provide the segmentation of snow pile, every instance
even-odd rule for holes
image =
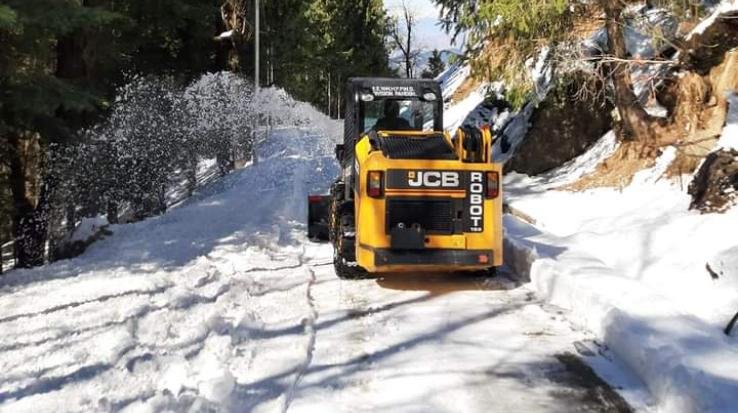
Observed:
[[[533,97],[519,110],[514,110],[505,98],[505,87],[504,82],[482,83],[465,98],[461,101],[446,109],[444,116],[444,128],[452,134],[460,127],[465,126],[472,127],[491,126],[493,134],[497,137],[493,151],[496,162],[504,162],[508,160],[525,137],[529,127],[529,121],[538,103],[545,98],[551,84],[553,72],[550,62],[550,51],[549,47],[544,47],[535,58],[531,58],[526,62],[533,85]],[[445,81],[442,74],[442,84],[444,96],[452,94],[457,84]],[[451,76],[470,76],[470,72],[462,69]],[[458,81],[459,86],[464,79]]]
[[[487,96],[489,87],[489,84],[484,83],[471,92],[467,97],[444,111],[444,128],[451,133],[455,133],[456,129],[463,125],[467,117],[474,112],[483,103]]]
[[[456,64],[450,66],[435,79],[437,81],[441,84],[442,94],[444,102],[448,102],[458,89],[470,75],[471,69],[469,65],[460,65]]]
[[[738,91],[735,91],[728,97],[729,109],[726,120],[726,125],[720,138],[717,144],[717,148],[738,150]]]
[[[596,334],[643,379],[659,402],[661,410],[671,412],[731,411],[738,403],[738,338],[725,336],[722,331],[738,309],[738,261],[738,233],[730,229],[738,219],[738,207],[723,214],[701,214],[687,210],[691,199],[679,185],[661,177],[676,153],[674,148],[668,148],[653,167],[637,174],[632,184],[621,191],[603,188],[576,193],[556,189],[586,174],[616,148],[613,137],[608,134],[586,154],[557,170],[536,178],[511,173],[506,179],[507,202],[516,213],[534,222],[534,227],[506,216],[508,256],[513,267],[528,275],[537,292],[552,303],[572,310],[572,318]],[[721,141],[729,140],[736,123],[732,116]]]
[[[732,12],[738,10],[738,0],[722,0],[714,7],[710,16],[702,21],[693,29],[687,37],[686,40],[690,40],[693,36],[701,34],[708,28],[714,24],[715,22],[722,14]]]
[[[332,156],[340,125],[303,104],[287,99],[281,91],[266,89],[255,99],[263,99],[262,112],[271,123],[256,149],[259,162],[205,186],[181,204],[161,216],[132,224],[108,226],[114,234],[92,245],[84,255],[31,270],[19,269],[2,275],[0,285],[0,411],[26,412],[51,411],[276,411],[284,404],[284,390],[295,382],[298,367],[304,365],[311,338],[301,327],[310,306],[304,292],[312,276],[302,264],[308,260],[303,247],[307,193],[323,192],[340,171]],[[294,328],[295,332],[266,341],[266,329]],[[101,222],[89,221],[79,228],[80,238]]]
[[[100,217],[84,218],[72,233],[68,240],[71,242],[84,242],[95,236],[97,234],[109,224],[105,217],[99,216]]]

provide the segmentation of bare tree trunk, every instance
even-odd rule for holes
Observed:
[[[413,66],[414,64],[412,54],[412,34],[414,23],[414,17],[410,12],[407,6],[403,2],[403,9],[405,17],[406,29],[407,34],[406,37],[406,47],[407,53],[405,53],[406,69],[406,77],[409,79],[413,77]]]
[[[17,240],[22,238],[25,230],[24,223],[28,222],[33,214],[33,204],[29,198],[27,189],[26,170],[22,154],[23,150],[20,136],[16,132],[11,132],[9,139],[9,182],[14,205],[13,226],[13,237]],[[15,246],[15,254],[17,262],[17,266],[22,267],[30,266],[31,259],[33,254],[21,248],[22,244],[16,241]]]
[[[166,192],[166,184],[161,184],[158,188],[157,195],[158,207],[157,214],[160,215],[165,213],[168,207],[167,203]]]
[[[399,48],[402,54],[405,66],[405,73],[407,78],[412,78],[414,75],[414,68],[417,51],[413,49],[413,31],[416,24],[416,15],[403,0],[402,5],[402,19],[404,27],[400,25],[400,18],[394,19],[390,31],[390,35],[396,47]]]
[[[331,102],[332,98],[331,93],[332,91],[331,86],[332,88],[331,81],[331,73],[332,72],[328,71],[327,78],[328,83],[327,84],[327,113],[330,118],[331,116]]]
[[[119,209],[117,201],[109,200],[107,204],[106,213],[108,222],[111,224],[115,224],[119,223],[118,210]]]
[[[647,143],[655,140],[653,128],[655,120],[647,113],[634,93],[628,65],[621,62],[612,62],[608,64],[614,87],[615,95],[615,104],[620,115],[619,136],[622,140],[629,140]],[[601,0],[606,16],[606,26],[610,53],[619,59],[627,59],[627,51],[624,36],[622,14],[625,4],[619,0]]]
[[[10,149],[10,173],[9,180],[15,208],[13,219],[13,235],[15,239],[15,252],[17,267],[26,268],[44,264],[44,245],[47,238],[49,202],[51,186],[48,176],[44,177],[38,202],[35,208],[29,193],[27,171],[27,166],[24,160],[21,135],[12,131],[9,137]]]
[[[187,190],[188,196],[192,196],[194,192],[197,188],[197,181],[198,163],[197,156],[193,154],[188,154],[188,159],[186,163],[186,172],[185,170],[187,181]]]
[[[65,218],[66,224],[65,229],[67,233],[71,233],[75,229],[76,221],[76,204],[73,202],[68,202],[66,206],[65,213]]]
[[[340,119],[341,115],[341,105],[342,103],[340,90],[341,78],[339,75],[335,82],[336,92],[335,94],[336,96],[335,100],[336,104],[335,117],[336,119]]]
[[[244,72],[244,66],[247,66],[246,51],[247,43],[251,36],[252,29],[249,25],[249,17],[248,15],[250,0],[226,0],[221,7],[221,17],[226,30],[231,32],[229,39],[230,47],[228,51],[228,60],[227,67],[233,72]]]

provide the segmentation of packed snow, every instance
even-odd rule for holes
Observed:
[[[732,412],[738,404],[738,338],[726,336],[723,331],[738,309],[738,253],[738,234],[731,229],[738,220],[738,207],[723,214],[704,214],[688,210],[690,200],[685,187],[689,177],[674,181],[664,177],[664,172],[675,155],[675,148],[667,148],[652,168],[637,173],[632,183],[624,189],[603,188],[572,192],[561,188],[587,173],[615,150],[614,140],[611,132],[585,154],[559,169],[534,178],[512,173],[506,177],[507,202],[515,213],[531,223],[508,217],[506,223],[509,264],[528,277],[540,296],[571,311],[571,318],[604,340],[647,384],[656,400],[660,412]],[[720,142],[731,142],[737,139],[735,112],[732,111]]]
[[[717,144],[718,147],[725,149],[729,149],[738,150],[738,91],[734,91],[728,98],[729,109],[726,120],[726,125],[722,134]]]
[[[563,310],[541,303],[529,289],[509,281],[422,274],[363,281],[344,281],[336,278],[331,265],[332,249],[326,244],[309,244],[304,236],[305,196],[325,189],[339,171],[331,155],[334,138],[324,131],[290,128],[273,131],[257,150],[259,161],[199,190],[194,197],[160,217],[133,224],[109,226],[114,235],[94,244],[83,256],[32,270],[15,270],[1,278],[0,321],[4,333],[0,338],[0,411],[25,412],[50,411],[197,412],[214,411],[255,412],[292,411],[478,411],[522,409],[528,411],[566,411],[571,403],[593,403],[556,355],[577,352],[604,371],[636,407],[648,399],[639,381],[588,332],[571,327]]]
[[[84,255],[31,270],[15,270],[0,277],[0,412],[75,411],[171,412],[375,411],[422,412],[465,411],[596,411],[609,406],[601,387],[587,388],[561,359],[575,353],[637,411],[681,412],[730,411],[738,404],[738,338],[725,336],[721,329],[738,308],[737,237],[730,225],[738,218],[736,208],[723,215],[702,215],[687,211],[688,199],[680,185],[661,177],[675,151],[668,149],[654,167],[640,173],[628,188],[567,192],[560,188],[588,174],[618,147],[613,133],[607,135],[584,155],[553,172],[534,178],[510,173],[505,182],[509,206],[535,221],[532,225],[506,215],[506,261],[511,266],[495,279],[443,274],[390,275],[373,280],[345,281],[334,276],[330,245],[309,243],[305,237],[306,194],[324,192],[340,171],[332,155],[342,126],[304,105],[291,103],[289,108],[275,106],[264,118],[288,116],[293,126],[273,127],[257,144],[254,163],[204,187],[164,215],[133,224],[107,226],[113,234],[92,245]],[[492,121],[508,136],[506,150],[495,144],[498,159],[507,159],[524,135],[533,103],[516,114],[484,106],[489,89],[480,89],[446,111],[446,129]],[[732,109],[721,143],[735,142],[736,111]],[[290,101],[277,90],[266,90],[255,99]],[[80,227],[80,237],[105,222],[94,219]],[[716,280],[706,272],[706,263],[720,275]],[[535,71],[545,77],[545,66],[534,65]],[[449,80],[465,75],[445,74]]]
[[[307,109],[293,108],[293,115],[308,121],[301,126],[274,128],[258,144],[254,163],[206,186],[162,216],[131,224],[107,226],[113,234],[93,244],[82,256],[31,270],[15,270],[0,277],[0,412],[71,411],[175,412],[372,411],[569,411],[573,404],[592,412],[610,404],[599,384],[584,381],[573,368],[560,361],[575,354],[592,366],[637,410],[648,411],[653,402],[638,377],[589,331],[571,325],[567,311],[541,301],[530,287],[513,282],[510,274],[493,279],[444,274],[414,274],[359,281],[343,281],[334,276],[330,245],[308,243],[305,237],[306,194],[324,192],[339,171],[332,154],[341,125]],[[80,236],[105,222],[95,219],[80,227]]]

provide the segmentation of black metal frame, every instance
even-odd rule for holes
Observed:
[[[354,147],[361,133],[360,120],[364,116],[361,112],[360,95],[362,90],[371,89],[372,86],[409,86],[415,88],[417,97],[421,97],[423,92],[427,90],[433,92],[437,97],[434,107],[434,130],[443,131],[443,101],[441,88],[439,83],[431,79],[408,79],[386,78],[360,78],[350,78],[347,82],[346,89],[343,149],[339,162],[344,167],[353,165]],[[403,100],[408,98],[396,97],[377,97],[377,99],[388,99]]]
[[[453,215],[450,217],[452,226],[453,227],[451,231],[439,231],[428,229],[424,229],[427,234],[432,235],[448,235],[463,234],[463,216],[459,219],[457,215],[460,210],[463,214],[464,206],[464,199],[460,198],[421,196],[391,196],[386,198],[385,199],[385,233],[390,234],[392,229],[390,226],[390,217],[391,211],[390,209],[392,201],[409,201],[426,202],[443,201],[451,203],[451,211]],[[418,213],[422,213],[420,210]]]
[[[467,265],[472,266],[476,265],[492,267],[494,251],[490,250],[474,250],[440,249],[404,250],[382,249],[374,249],[375,265]],[[478,258],[482,255],[487,255],[487,263],[480,263]]]

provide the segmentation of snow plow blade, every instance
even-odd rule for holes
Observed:
[[[308,239],[315,241],[329,241],[329,227],[328,223],[330,207],[330,195],[310,195],[308,198]]]

